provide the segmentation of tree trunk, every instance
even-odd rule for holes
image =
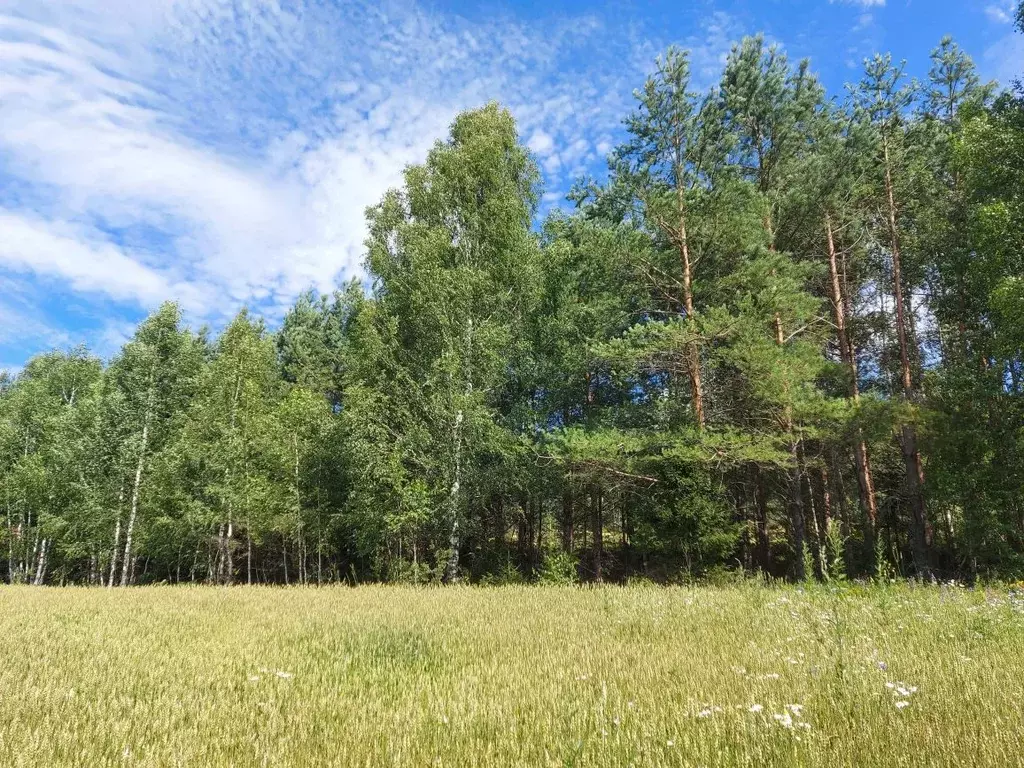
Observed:
[[[804,560],[805,556],[805,521],[801,477],[799,469],[800,462],[799,453],[799,443],[795,441],[790,444],[790,453],[793,466],[787,473],[790,543],[794,559],[794,578],[798,581],[804,581],[807,577]]]
[[[31,557],[26,560],[24,568],[25,580],[26,584],[30,581],[34,584],[38,570],[38,564],[40,552],[40,536],[38,531],[36,531],[33,539],[32,552]]]
[[[14,584],[14,569],[15,565],[14,548],[14,529],[10,501],[10,492],[8,487],[5,487],[5,502],[8,531],[8,580],[9,584]]]
[[[837,254],[831,217],[826,213],[825,221],[826,227],[834,322],[836,327],[841,359],[848,371],[849,383],[849,398],[855,403],[859,402],[859,386],[857,365],[855,351],[847,329],[846,313],[847,302],[844,296],[839,272]],[[874,531],[877,519],[877,503],[869,454],[863,430],[858,426],[854,442],[854,454],[858,480],[859,497],[866,521],[866,539],[872,552]]]
[[[115,525],[113,545],[108,582],[108,587],[113,588],[118,562],[118,551],[120,542],[121,528],[121,518],[119,513]]]
[[[453,466],[452,479],[448,496],[448,509],[450,524],[449,543],[449,553],[444,573],[444,582],[449,583],[456,583],[458,576],[460,539],[459,522],[459,496],[461,481],[461,434],[464,415],[460,408],[456,414],[452,430],[453,446]]]
[[[790,439],[789,451],[792,464],[787,473],[789,524],[789,537],[794,559],[794,578],[798,581],[806,580],[806,571],[804,563],[805,547],[805,523],[801,476],[801,445],[795,435],[792,407],[788,400],[788,384],[785,393],[787,399],[783,411],[783,427]],[[781,316],[776,314],[774,320],[776,343],[780,348],[786,343]]]
[[[901,381],[904,399],[911,404],[917,399],[912,374],[910,343],[908,339],[908,321],[904,295],[899,234],[888,144],[883,136],[883,146],[885,166],[885,186],[888,208],[888,221],[890,233],[897,332],[901,371]],[[916,428],[912,423],[905,423],[901,430],[901,444],[906,472],[908,497],[912,519],[911,544],[916,568],[919,574],[926,576],[930,573],[927,534],[927,515],[924,498],[924,473],[922,460],[918,446]]]
[[[820,513],[812,484],[812,479],[801,454],[801,479],[803,508],[805,512],[805,520],[809,537],[816,577],[822,580],[826,580],[827,559],[825,553],[825,533],[820,524]]]
[[[594,485],[592,489],[591,499],[593,535],[594,580],[600,584],[603,580],[602,562],[603,558],[603,523],[602,492],[600,486]]]
[[[505,512],[504,497],[500,494],[495,496],[493,503],[495,532],[496,545],[499,552],[503,554],[507,551],[506,542],[507,522]]]
[[[232,545],[234,528],[230,509],[229,507],[225,543],[225,584],[230,586],[233,582],[234,573],[233,560],[233,550]]]
[[[832,486],[831,496],[835,500],[840,524],[840,532],[843,544],[842,553],[844,557],[845,570],[847,577],[852,577],[858,572],[857,553],[855,552],[852,531],[853,525],[852,516],[846,502],[847,498],[842,467],[836,447],[833,444],[831,454],[831,470],[828,476]]]
[[[524,531],[524,536],[522,544],[523,548],[523,557],[528,570],[532,572],[535,561],[535,526],[536,518],[535,514],[536,504],[536,500],[534,496],[530,494],[524,494],[522,500],[523,521],[525,526]]]
[[[687,324],[692,326],[695,316],[692,283],[692,265],[690,257],[686,221],[685,206],[680,189],[679,194],[679,247],[683,278],[682,282],[683,302]],[[691,394],[695,420],[698,430],[703,430],[706,422],[699,348],[696,340],[687,341],[685,352],[688,375],[691,387]]]
[[[36,570],[35,577],[33,582],[35,586],[40,586],[44,583],[47,564],[47,560],[49,541],[47,538],[43,538],[41,543]]]
[[[293,468],[294,472],[293,479],[297,524],[299,540],[300,557],[299,561],[300,575],[300,583],[305,584],[305,549],[303,545],[302,534],[302,503],[300,481],[300,454],[297,435],[293,434],[292,437],[293,446],[294,464]]]
[[[448,500],[450,521],[449,554],[444,573],[443,582],[448,583],[457,583],[461,541],[460,524],[460,510],[463,454],[462,450],[464,413],[461,406],[456,413],[452,429],[452,474]],[[463,398],[467,406],[473,390],[472,375],[473,325],[472,317],[468,317],[464,331],[463,368],[464,377]]]
[[[568,480],[563,490],[562,503],[562,547],[565,552],[571,553],[573,549],[573,520],[574,516],[573,501],[573,494],[570,482]]]
[[[224,523],[223,519],[218,525],[216,540],[216,551],[215,555],[211,555],[209,563],[209,579],[211,583],[221,584],[223,580],[224,559]]]
[[[152,394],[149,399],[149,403],[145,417],[141,441],[141,446],[134,479],[130,511],[126,533],[121,583],[122,588],[129,584],[129,569],[133,554],[133,539],[137,516],[140,491],[145,459],[148,443],[149,428],[152,410]]]
[[[519,502],[519,507],[520,511],[517,517],[517,548],[519,560],[524,567],[528,565],[528,542],[530,538],[529,529],[529,520],[528,499],[526,494],[521,494]]]
[[[735,482],[730,485],[728,495],[734,508],[734,518],[742,533],[739,539],[739,560],[743,573],[751,573],[754,569],[754,563],[756,543],[756,513],[751,510],[748,501],[741,483]]]
[[[752,482],[754,489],[754,496],[756,515],[756,560],[760,569],[765,576],[769,575],[771,570],[771,561],[767,496],[761,469],[756,465],[751,465]]]
[[[536,543],[537,561],[539,564],[543,551],[543,540],[544,518],[543,497],[538,496],[537,501]]]
[[[827,467],[823,466],[812,475],[812,486],[816,485],[817,489],[816,498],[816,507],[819,517],[819,525],[823,538],[822,555],[824,566],[824,575],[826,579],[831,577],[831,566],[843,553],[834,550],[831,533],[833,515],[831,490],[828,471]]]

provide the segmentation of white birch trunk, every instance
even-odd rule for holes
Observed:
[[[107,588],[113,588],[118,564],[118,556],[120,544],[121,528],[121,504],[123,500],[124,486],[123,481],[119,491],[117,505],[117,511],[111,560]]]
[[[5,492],[6,502],[6,513],[8,529],[8,580],[9,584],[14,584],[14,529],[10,503],[9,488]]]
[[[37,586],[41,586],[44,583],[47,560],[47,555],[49,540],[45,538],[42,541],[39,553],[35,576],[33,583]]]
[[[133,554],[134,532],[137,516],[143,472],[148,445],[149,429],[152,416],[155,394],[154,375],[151,371],[147,401],[147,405],[144,419],[140,450],[134,480],[129,518],[127,525],[121,579],[121,587],[127,586],[130,581]]]
[[[464,419],[464,409],[458,408],[452,428],[453,470],[448,502],[450,519],[449,556],[445,571],[445,582],[454,583],[458,580],[459,548],[461,543],[460,524],[460,494],[462,475],[462,435]],[[464,401],[467,405],[473,389],[472,378],[472,345],[473,321],[471,317],[466,320],[464,358],[463,363],[465,371]]]

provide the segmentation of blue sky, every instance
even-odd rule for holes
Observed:
[[[31,354],[84,341],[105,358],[115,352],[140,318],[165,298],[179,299],[192,323],[218,326],[245,304],[275,320],[308,285],[327,291],[341,279],[360,275],[365,208],[398,182],[404,165],[421,160],[458,110],[496,99],[511,107],[545,177],[545,207],[555,206],[581,173],[603,174],[605,156],[655,55],[671,42],[691,48],[698,79],[712,83],[733,40],[760,30],[796,58],[807,56],[832,93],[856,78],[862,57],[881,50],[909,60],[912,74],[925,74],[928,53],[944,34],[952,34],[975,59],[984,77],[1005,81],[1024,71],[1024,39],[1011,29],[1012,0],[708,0],[582,2],[578,0],[468,1],[256,0],[0,0],[0,367],[18,369]]]

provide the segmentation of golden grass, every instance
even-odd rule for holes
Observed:
[[[803,591],[745,586],[722,588],[423,588],[379,587],[306,589],[153,587],[121,591],[24,587],[0,589],[0,764],[15,766],[322,766],[720,766],[1024,765],[1024,616],[999,592],[903,587]]]

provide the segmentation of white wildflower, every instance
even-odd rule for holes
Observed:
[[[909,701],[902,700],[896,702],[895,705],[898,710],[901,710],[910,705]]]
[[[886,683],[886,687],[894,691],[894,694],[904,698],[907,698],[916,693],[918,689],[917,686],[910,686],[903,682],[899,681],[893,683]]]
[[[793,719],[789,713],[777,713],[773,715],[775,720],[779,722],[780,726],[789,729],[793,728]]]
[[[708,709],[704,709],[697,713],[697,717],[702,718],[706,718],[712,716],[713,712],[709,707]]]
[[[785,706],[794,716],[799,717],[802,715],[803,705],[797,704],[789,704]]]
[[[752,713],[759,713],[763,711],[764,707],[760,704],[754,704],[750,706],[749,711]]]
[[[284,679],[290,679],[294,677],[294,674],[289,672],[278,670],[276,673],[277,677]]]

